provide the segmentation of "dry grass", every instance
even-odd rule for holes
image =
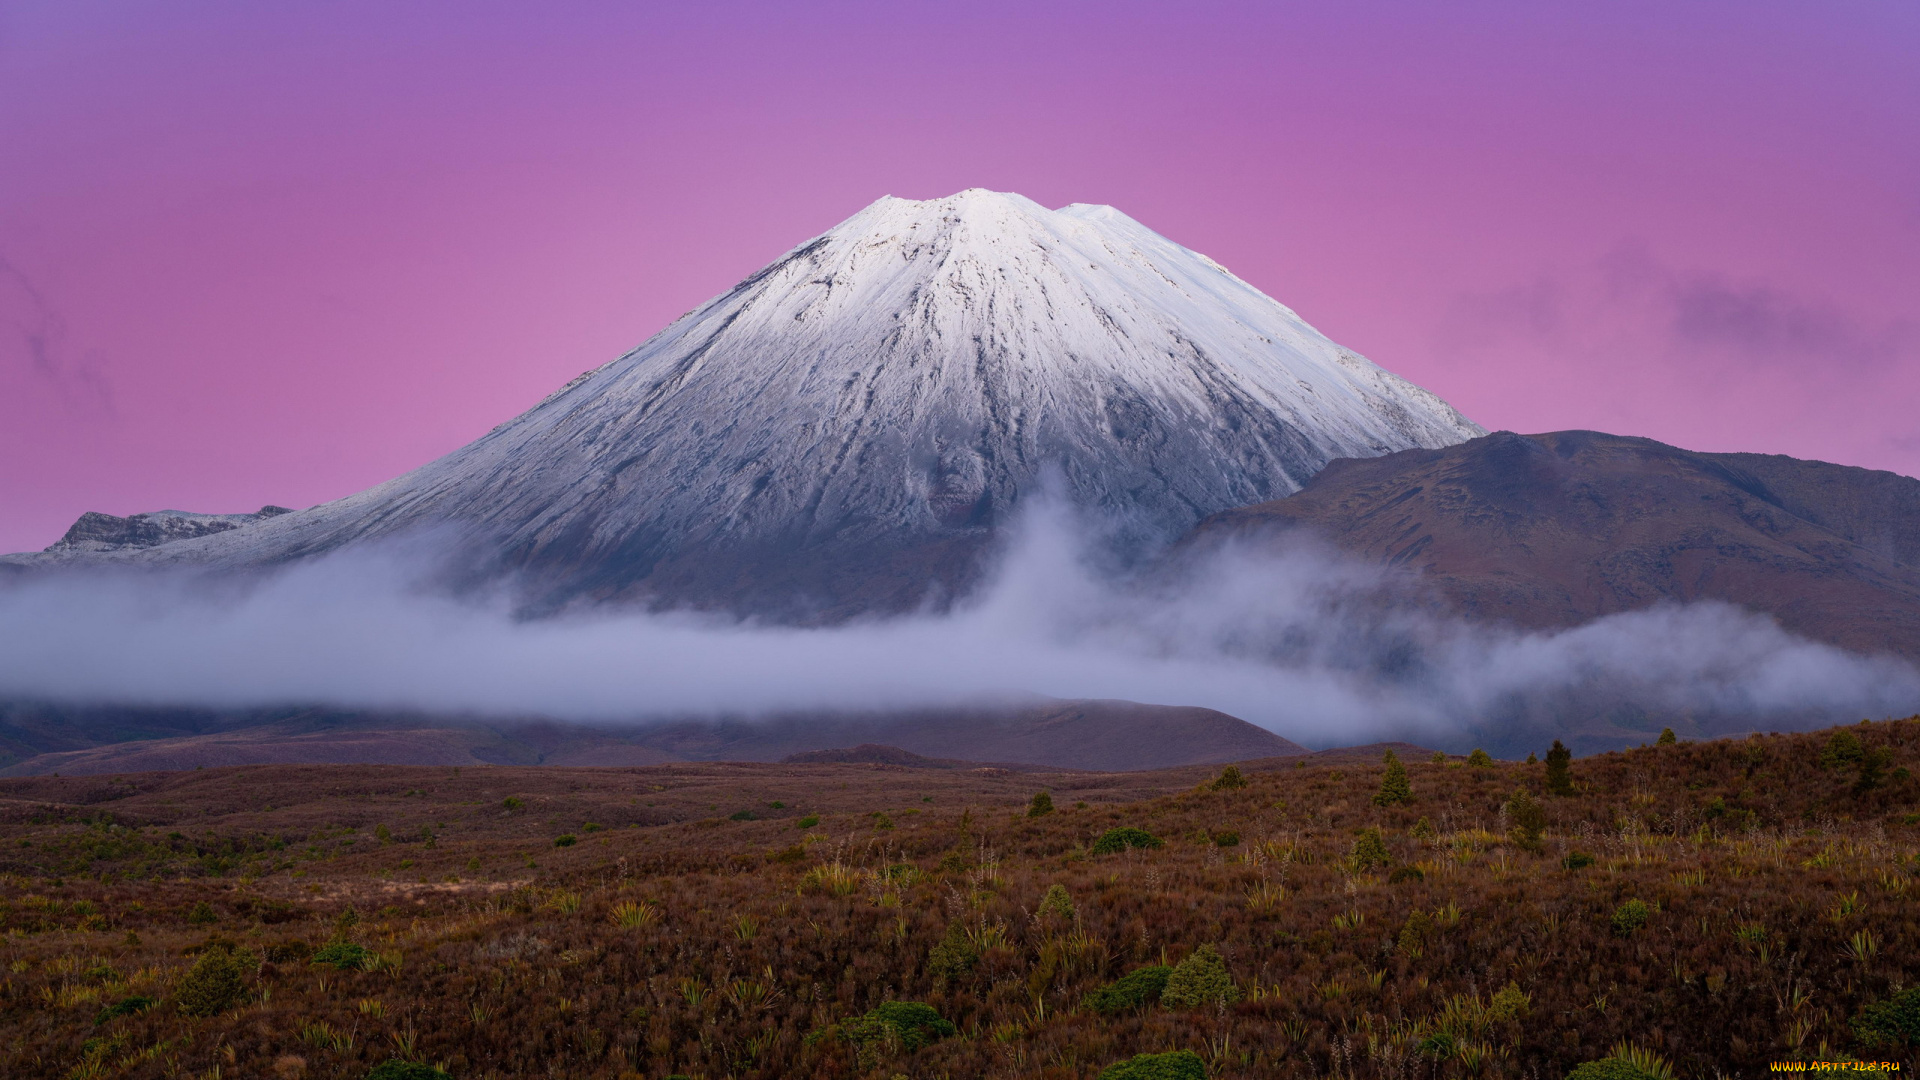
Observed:
[[[1856,791],[1854,770],[1819,766],[1824,733],[1644,749],[1576,761],[1577,796],[1542,796],[1543,766],[1408,763],[1415,799],[1383,809],[1369,800],[1383,769],[1374,761],[1244,764],[1247,787],[1211,791],[1205,769],[1114,777],[931,773],[869,766],[676,766],[614,770],[268,767],[127,778],[42,779],[1,782],[0,1074],[23,1077],[358,1077],[390,1055],[441,1063],[457,1077],[1085,1077],[1131,1053],[1191,1048],[1221,1077],[1553,1077],[1626,1041],[1672,1060],[1681,1076],[1749,1075],[1770,1059],[1852,1053],[1848,1020],[1862,1005],[1914,980],[1920,937],[1912,906],[1920,785],[1897,769],[1920,767],[1920,719],[1848,729],[1892,756],[1880,785]],[[1078,1008],[1085,993],[1143,964],[1176,963],[1204,943],[1217,946],[1241,991],[1234,1004],[1093,1015]],[[243,1004],[207,1020],[181,1016],[169,996],[199,951],[230,944],[259,959]],[[961,1031],[920,1050],[832,1037],[886,1000],[927,1001]],[[1531,854],[1507,840],[1504,803],[1522,785],[1547,808],[1545,851]],[[1120,824],[1153,831],[1167,846],[1092,857],[1091,841]],[[952,977],[935,976],[928,955],[952,927],[978,961]],[[337,937],[367,950],[361,970],[312,965],[305,955]],[[1380,828],[1392,864],[1362,868],[1351,857],[1358,829]],[[159,1005],[95,1025],[101,1007],[138,995]],[[1649,905],[1644,927],[1618,932],[1615,914],[1630,899]],[[1073,915],[1038,910],[1053,885],[1067,889]],[[1057,812],[1026,818],[1029,797],[1047,787]],[[1595,861],[1572,871],[1561,860],[1576,849]],[[203,900],[218,921],[188,921]]]

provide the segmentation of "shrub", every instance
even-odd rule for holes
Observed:
[[[812,828],[818,825],[820,821],[819,815],[815,814],[808,814],[799,819],[796,823],[796,827],[802,829]]]
[[[752,809],[741,809],[729,815],[729,820],[738,821],[751,821],[759,819]]]
[[[1475,748],[1467,759],[1467,764],[1472,767],[1481,768],[1490,768],[1494,766],[1494,761],[1488,753],[1480,748]]]
[[[1677,744],[1677,737],[1671,727],[1664,727],[1655,742],[1655,746],[1668,746]]]
[[[1437,833],[1429,818],[1422,815],[1416,822],[1409,831],[1409,835],[1419,840],[1430,840],[1436,837]]]
[[[1427,936],[1431,930],[1431,919],[1424,911],[1416,910],[1408,918],[1397,938],[1396,945],[1400,952],[1410,957],[1417,957],[1422,954]]]
[[[1162,839],[1144,830],[1132,827],[1118,827],[1108,831],[1096,840],[1091,850],[1093,854],[1100,855],[1115,853],[1132,848],[1156,849],[1165,845]]]
[[[1538,852],[1543,848],[1542,840],[1546,825],[1544,809],[1523,790],[1516,790],[1506,805],[1508,819],[1510,823],[1509,837],[1518,847],[1530,852]]]
[[[1630,899],[1619,905],[1612,914],[1611,925],[1614,933],[1621,936],[1628,936],[1645,926],[1649,920],[1652,909],[1646,902],[1636,899]]]
[[[502,804],[503,810],[510,813],[520,810],[524,807],[524,803],[519,797],[509,796],[503,800]]]
[[[940,1039],[957,1034],[957,1028],[924,1002],[889,1002],[882,1004],[860,1017],[846,1023],[842,1029],[843,1037],[856,1044],[883,1043],[911,1053]]]
[[[930,950],[928,962],[928,971],[939,979],[958,979],[971,971],[980,958],[980,950],[967,933],[964,924],[958,920],[950,923],[941,941]]]
[[[1216,846],[1223,847],[1237,846],[1241,840],[1240,834],[1236,831],[1226,830],[1213,834],[1211,839]]]
[[[1623,1042],[1616,1045],[1608,1058],[1584,1064],[1567,1074],[1566,1080],[1675,1080],[1675,1075],[1670,1065],[1657,1054]]]
[[[1407,771],[1392,750],[1388,749],[1385,753],[1384,760],[1386,770],[1379,789],[1372,797],[1372,802],[1383,807],[1413,800],[1413,795]]]
[[[1852,1021],[1853,1030],[1860,1041],[1868,1046],[1902,1048],[1920,1041],[1920,986],[1903,991],[1888,998],[1868,1005]]]
[[[223,948],[214,948],[204,951],[176,988],[175,1000],[178,1010],[187,1016],[208,1017],[223,1013],[245,995],[242,964],[231,950]]]
[[[1566,1080],[1659,1080],[1656,1076],[1625,1060],[1611,1057],[1585,1063],[1566,1074]]]
[[[572,846],[577,843],[577,837],[573,834],[569,833],[557,836],[553,842],[553,846],[557,847],[567,847]]]
[[[142,996],[129,996],[114,1004],[99,1011],[94,1020],[95,1025],[101,1025],[121,1016],[132,1015],[150,1010],[156,1003],[153,998]]]
[[[1043,791],[1037,793],[1031,798],[1027,814],[1028,818],[1038,818],[1053,813],[1055,808],[1049,792]]]
[[[613,906],[609,918],[613,924],[625,929],[644,929],[654,924],[658,917],[658,910],[652,903],[645,901],[623,901]]]
[[[1098,1074],[1098,1080],[1205,1080],[1207,1072],[1203,1059],[1193,1052],[1184,1050],[1157,1054],[1141,1054],[1129,1059],[1109,1065]]]
[[[1530,1009],[1531,995],[1520,989],[1516,982],[1511,981],[1492,996],[1487,1007],[1487,1017],[1494,1022],[1502,1022],[1524,1018]]]
[[[422,1063],[393,1058],[374,1067],[367,1075],[367,1080],[450,1080],[449,1074],[439,1069]]]
[[[1836,769],[1861,761],[1865,753],[1864,743],[1853,733],[1846,730],[1837,730],[1829,738],[1819,758],[1821,768]]]
[[[1403,866],[1394,869],[1389,875],[1388,879],[1390,884],[1396,884],[1409,880],[1418,881],[1424,879],[1424,873],[1418,867],[1410,866]]]
[[[364,967],[370,954],[366,948],[356,943],[344,941],[333,941],[316,950],[312,955],[310,963],[315,965],[328,964],[339,970],[358,970]]]
[[[1209,786],[1211,790],[1218,791],[1239,789],[1248,786],[1248,782],[1236,765],[1229,764],[1225,766],[1219,776],[1212,781]]]
[[[1570,796],[1574,794],[1570,771],[1571,752],[1556,738],[1546,757],[1546,789],[1549,794],[1564,796]]]
[[[1099,1014],[1111,1014],[1160,1000],[1174,968],[1162,965],[1155,965],[1137,969],[1118,980],[1095,989],[1084,996],[1081,1003],[1082,1007]]]
[[[1039,906],[1038,913],[1043,917],[1055,917],[1071,920],[1076,912],[1069,893],[1063,885],[1056,883],[1050,887]]]
[[[1171,1008],[1194,1008],[1238,1000],[1239,994],[1226,967],[1224,960],[1211,943],[1201,946],[1173,969],[1160,996],[1161,1002]]]
[[[1569,870],[1578,870],[1594,865],[1596,861],[1594,857],[1578,850],[1569,852],[1562,860],[1562,866]]]
[[[214,910],[208,902],[203,900],[196,903],[189,911],[186,921],[193,925],[203,925],[218,922],[218,917]]]
[[[1367,828],[1359,831],[1350,851],[1350,861],[1355,871],[1363,871],[1378,867],[1384,867],[1392,863],[1392,857],[1385,844],[1380,830],[1376,828]]]

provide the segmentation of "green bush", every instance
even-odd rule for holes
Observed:
[[[1225,766],[1219,776],[1209,784],[1210,789],[1215,791],[1232,790],[1248,787],[1248,782],[1236,765],[1229,764]]]
[[[1223,848],[1237,846],[1242,839],[1238,831],[1226,830],[1212,834],[1211,840],[1215,845]]]
[[[1133,848],[1155,849],[1165,845],[1162,839],[1144,830],[1132,827],[1118,827],[1108,831],[1096,840],[1091,850],[1094,855],[1110,854]]]
[[[1677,737],[1671,727],[1664,727],[1655,742],[1655,746],[1668,746],[1677,744]]]
[[[1824,768],[1835,769],[1859,762],[1865,755],[1865,746],[1854,733],[1844,730],[1838,730],[1831,735],[1820,756],[1819,763]]]
[[[1053,813],[1055,808],[1049,792],[1042,791],[1035,794],[1030,801],[1027,816],[1031,818],[1037,818]]]
[[[1071,920],[1075,915],[1075,909],[1070,895],[1063,885],[1057,883],[1052,885],[1044,896],[1037,913],[1043,917],[1055,917]]]
[[[742,809],[729,815],[729,819],[735,821],[750,821],[757,820],[757,816],[752,809]]]
[[[1143,1054],[1109,1065],[1098,1074],[1098,1080],[1205,1080],[1207,1073],[1204,1061],[1195,1053],[1183,1050],[1158,1054]]]
[[[1614,933],[1621,936],[1628,936],[1645,926],[1649,919],[1652,909],[1646,902],[1636,899],[1630,899],[1617,907],[1611,918],[1611,925]]]
[[[1171,1008],[1197,1008],[1237,1000],[1239,995],[1223,959],[1213,945],[1207,944],[1201,946],[1173,969],[1160,996],[1161,1003]]]
[[[210,924],[218,921],[218,917],[210,904],[203,900],[198,902],[190,909],[186,920],[189,924],[198,925]]]
[[[1362,871],[1390,865],[1393,859],[1385,844],[1380,830],[1376,828],[1367,828],[1359,831],[1350,852],[1350,860],[1355,870]]]
[[[980,959],[980,951],[968,935],[962,922],[956,921],[949,924],[942,940],[931,949],[928,962],[928,971],[939,979],[956,979],[970,972]]]
[[[1516,790],[1506,805],[1507,817],[1510,823],[1509,838],[1514,844],[1524,850],[1537,853],[1542,850],[1546,823],[1544,809],[1523,790]]]
[[[814,827],[818,825],[820,821],[819,815],[815,814],[808,814],[799,819],[796,823],[797,828],[805,829]]]
[[[858,1044],[881,1042],[896,1046],[907,1052],[913,1052],[940,1039],[957,1034],[957,1028],[930,1006],[917,1002],[886,1002],[856,1019],[849,1021],[843,1026],[843,1035],[849,1041]]]
[[[450,1080],[449,1075],[442,1070],[420,1063],[394,1058],[374,1067],[368,1074],[367,1080]]]
[[[573,833],[559,835],[553,842],[553,846],[557,847],[567,847],[572,846],[577,842],[577,838]]]
[[[175,1003],[180,1012],[188,1016],[207,1017],[219,1014],[236,1004],[245,994],[244,973],[241,961],[232,951],[222,948],[213,948],[203,952],[175,990]]]
[[[1569,870],[1578,870],[1594,865],[1596,861],[1594,857],[1586,853],[1575,850],[1568,853],[1562,860],[1562,866]]]
[[[1853,1019],[1852,1024],[1856,1036],[1868,1046],[1902,1048],[1920,1041],[1920,987],[1915,987],[1869,1005]]]
[[[370,953],[366,948],[356,943],[345,941],[332,941],[313,952],[310,962],[315,965],[326,964],[341,970],[357,970],[363,968]]]
[[[1083,997],[1081,1004],[1084,1009],[1100,1014],[1110,1014],[1133,1008],[1159,1000],[1174,969],[1163,964],[1136,969],[1120,979],[1090,992]]]
[[[1657,1075],[1630,1062],[1617,1058],[1610,1057],[1582,1064],[1566,1075],[1566,1080],[1657,1080]]]
[[[1472,767],[1483,768],[1490,768],[1494,766],[1494,761],[1484,749],[1477,748],[1468,756],[1467,764]]]
[[[129,996],[116,1003],[99,1011],[93,1023],[100,1025],[122,1016],[137,1014],[153,1008],[156,1003],[152,998],[141,996]]]

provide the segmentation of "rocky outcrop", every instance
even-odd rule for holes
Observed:
[[[226,531],[292,512],[289,508],[268,505],[253,513],[233,514],[203,514],[173,510],[141,513],[123,517],[97,512],[84,512],[59,541],[44,550],[49,553],[104,552],[147,548]]]

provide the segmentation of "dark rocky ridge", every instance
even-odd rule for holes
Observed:
[[[203,514],[171,510],[135,514],[125,517],[90,511],[82,514],[60,540],[45,549],[47,553],[99,552],[149,548],[172,542],[219,533],[292,512],[289,508],[267,505],[256,512],[243,514]]]
[[[1885,472],[1775,455],[1696,453],[1647,439],[1584,431],[1528,435],[1500,432],[1450,447],[1336,461],[1291,497],[1213,515],[1188,536],[1188,551],[1232,540],[1257,542],[1303,528],[1362,558],[1406,570],[1464,615],[1535,628],[1570,627],[1603,615],[1673,601],[1719,600],[1771,615],[1791,632],[1860,652],[1920,658],[1920,480]]]

